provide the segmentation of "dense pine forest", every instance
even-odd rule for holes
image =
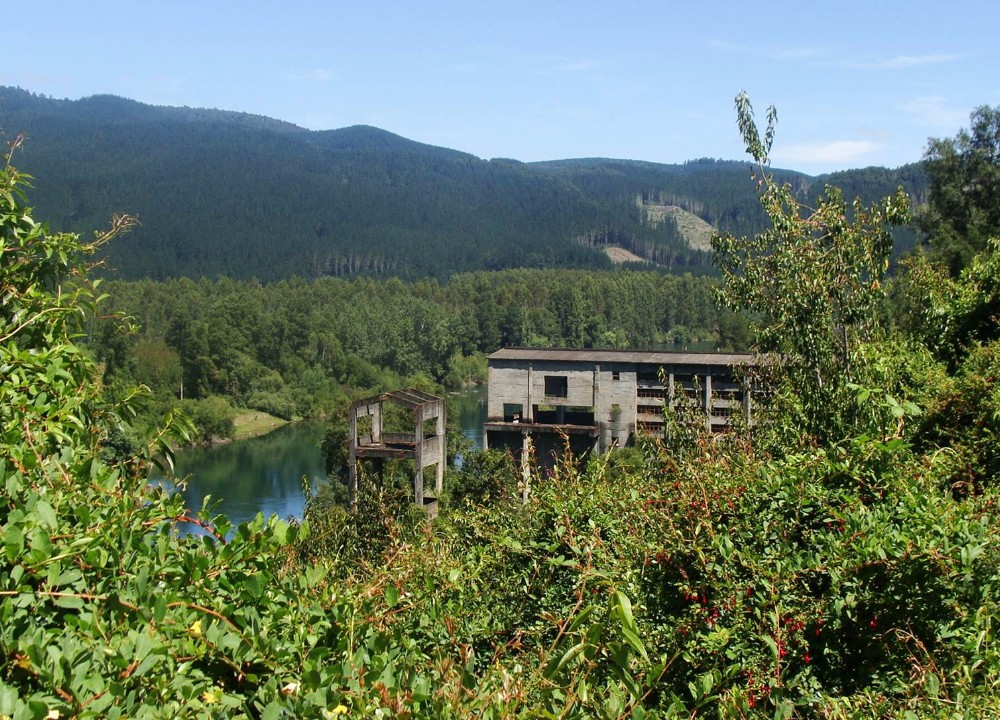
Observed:
[[[505,345],[628,348],[710,341],[724,348],[745,347],[750,341],[746,325],[735,313],[717,310],[714,293],[718,283],[710,278],[647,272],[563,270],[512,270],[454,275],[448,282],[325,278],[308,282],[296,279],[264,285],[254,281],[204,280],[109,282],[101,286],[110,297],[107,317],[90,325],[88,345],[103,365],[105,384],[124,392],[137,383],[153,389],[156,400],[149,408],[150,421],[182,403],[199,419],[198,407],[260,410],[285,419],[342,414],[346,397],[409,385],[453,388],[485,381],[485,355]],[[135,332],[124,334],[119,314],[135,319]],[[198,435],[220,435],[214,423]]]
[[[753,233],[722,233],[711,242],[718,281],[654,273],[534,270],[454,275],[448,282],[325,278],[269,284],[235,280],[98,283],[89,264],[133,225],[125,216],[91,241],[50,229],[29,206],[17,141],[0,169],[0,685],[0,716],[15,718],[229,717],[650,718],[979,718],[1000,716],[998,491],[1000,392],[1000,213],[996,201],[1000,108],[978,108],[958,136],[931,142],[925,160],[928,205],[916,208],[902,190],[858,202],[831,186],[821,195],[803,195],[768,166],[775,114],[761,133],[747,96],[736,99],[738,125],[753,163],[765,225]],[[481,452],[451,474],[442,514],[430,523],[394,484],[366,477],[356,506],[347,508],[324,492],[311,496],[302,524],[263,518],[235,527],[209,509],[185,509],[181,497],[146,483],[148,463],[169,464],[170,447],[195,432],[175,411],[149,426],[141,381],[202,395],[248,399],[258,392],[294,404],[311,395],[307,377],[347,384],[369,373],[443,378],[498,338],[569,344],[639,343],[730,324],[705,301],[714,288],[717,306],[750,322],[739,334],[764,353],[756,424],[710,439],[682,416],[668,418],[671,433],[607,455],[565,459],[544,476],[533,472],[531,498],[522,505],[509,457]],[[930,241],[888,276],[895,228],[913,223]],[[105,290],[141,324],[132,335],[119,334]],[[467,322],[468,336],[424,329]],[[178,536],[178,521],[200,524],[204,534]],[[625,293],[621,305],[601,306],[611,291]]]
[[[369,126],[314,132],[264,117],[209,110],[149,106],[118,97],[100,96],[74,101],[47,98],[14,88],[0,88],[0,127],[9,137],[24,132],[29,138],[19,165],[37,178],[31,199],[38,212],[59,228],[86,233],[103,226],[113,213],[129,212],[142,222],[128,236],[112,240],[101,252],[111,277],[126,279],[224,276],[268,282],[289,277],[358,276],[447,279],[453,273],[514,268],[610,268],[606,247],[621,247],[657,267],[678,272],[711,273],[712,259],[706,243],[692,243],[667,207],[691,215],[720,231],[745,234],[764,228],[767,219],[755,197],[747,163],[704,160],[677,165],[598,159],[527,164],[505,159],[484,160],[459,151],[423,145]],[[902,184],[920,200],[927,184],[919,164],[893,170],[875,169],[839,173],[836,181],[869,202]],[[774,172],[803,198],[818,197],[826,180],[785,171]],[[916,235],[903,228],[898,239],[901,250],[913,245]]]

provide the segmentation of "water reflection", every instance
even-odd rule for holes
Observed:
[[[483,426],[486,420],[487,408],[487,387],[483,385],[465,389],[459,392],[449,394],[447,399],[448,405],[448,410],[458,422],[464,435],[472,442],[474,448],[479,449],[483,448]]]
[[[221,502],[217,510],[235,523],[251,520],[260,511],[266,516],[275,514],[282,518],[302,516],[304,500],[302,489],[303,477],[313,486],[325,478],[325,470],[320,445],[324,430],[322,422],[304,422],[284,426],[262,436],[214,447],[182,450],[176,457],[176,478],[187,478],[182,490],[187,508],[195,512],[201,507],[205,496]],[[163,477],[154,472],[151,480],[163,482]]]
[[[267,516],[274,514],[283,519],[302,517],[304,502],[302,486],[305,477],[314,489],[325,477],[325,468],[320,446],[326,427],[322,420],[286,425],[262,436],[213,447],[185,449],[176,454],[176,477],[187,479],[182,490],[187,508],[197,513],[207,495],[220,503],[215,511],[227,516],[234,524],[251,520],[260,512]],[[486,387],[475,387],[448,396],[448,411],[457,418],[463,433],[480,449],[486,413]],[[153,472],[151,481],[171,485],[157,472]]]

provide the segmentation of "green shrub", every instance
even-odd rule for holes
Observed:
[[[296,417],[296,404],[282,391],[254,391],[247,400],[247,408],[259,410],[289,421]]]
[[[181,407],[193,423],[196,429],[198,438],[203,442],[231,439],[235,431],[234,423],[236,412],[227,399],[220,396],[213,396],[198,400],[187,400],[182,402]]]
[[[914,439],[918,447],[937,456],[941,467],[940,478],[957,494],[963,496],[975,490],[981,490],[984,484],[992,484],[1000,474],[1000,363],[1000,341],[972,349],[954,376],[947,378],[937,388],[937,394],[930,403]]]
[[[447,472],[445,489],[451,503],[491,506],[499,504],[509,504],[518,500],[520,496],[514,462],[509,453],[495,450],[473,450],[463,454],[461,469]]]

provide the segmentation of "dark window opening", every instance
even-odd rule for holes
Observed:
[[[568,378],[564,376],[545,376],[544,381],[544,388],[545,396],[550,397],[557,397],[564,398],[568,397]]]
[[[541,405],[535,405],[533,409],[533,422],[540,424],[595,426],[595,415],[593,406]]]
[[[615,381],[619,381],[620,379],[620,371],[612,371],[612,380]]]
[[[523,422],[523,404],[518,404],[504,403],[503,410],[504,422]]]

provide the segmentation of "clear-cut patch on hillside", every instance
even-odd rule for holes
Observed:
[[[619,246],[606,246],[604,250],[609,259],[614,263],[621,264],[628,262],[634,262],[641,263],[647,261],[638,255],[626,249]]]
[[[661,223],[668,217],[673,219],[680,233],[692,249],[706,251],[711,250],[711,237],[716,231],[714,227],[696,215],[676,205],[643,204],[640,206],[646,211],[646,221],[655,226]]]

